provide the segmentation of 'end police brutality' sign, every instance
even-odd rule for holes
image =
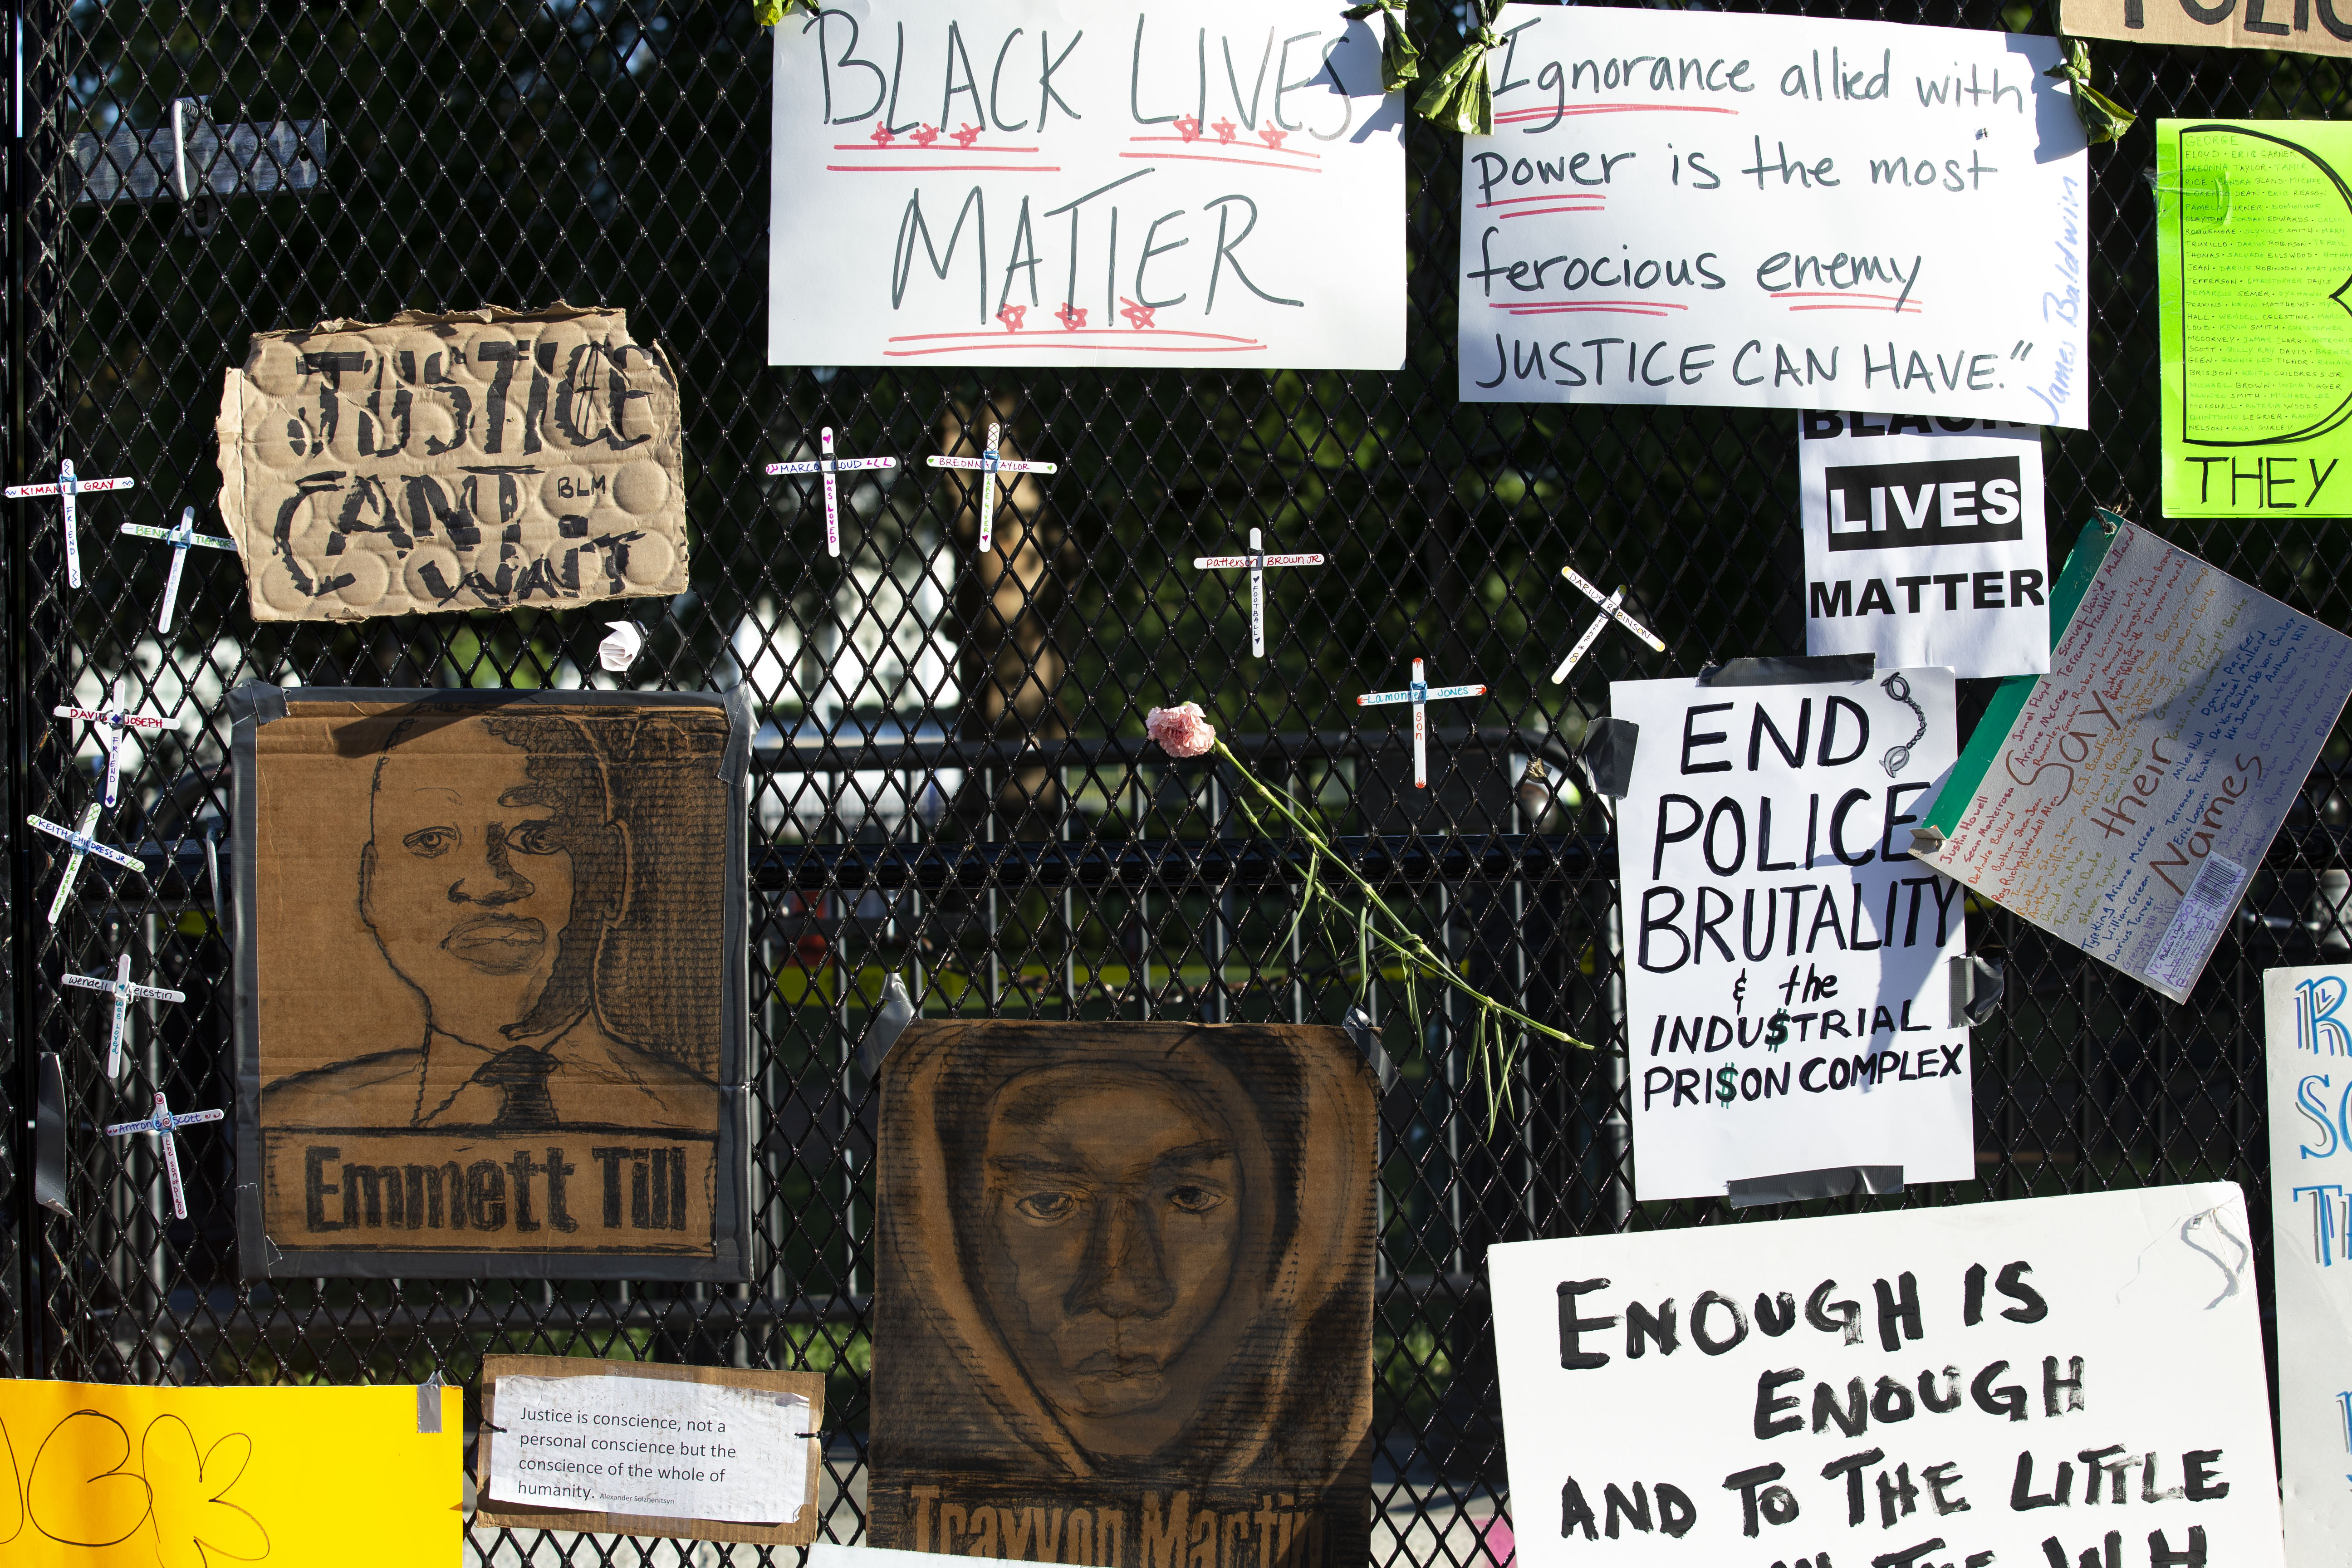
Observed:
[[[1810,412],[1801,415],[1800,486],[1806,565],[1807,652],[1814,655],[1873,652],[1881,667],[1945,665],[1959,679],[2038,674],[2050,669],[2047,554],[2040,431],[2034,427],[1969,420]]]
[[[1910,833],[1955,760],[1954,678],[1946,668],[1906,668],[1864,679],[1769,686],[1706,686],[1692,679],[1612,682],[1612,713],[1641,729],[1631,786],[1619,809],[1636,1186],[1642,1201],[1725,1195],[1730,1182],[1855,1165],[1903,1167],[1906,1183],[1964,1179],[1975,1173],[1967,1027],[1953,1026],[1948,961],[1967,951],[1959,887],[1909,857]]]

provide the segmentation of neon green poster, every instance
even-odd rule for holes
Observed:
[[[2312,121],[2164,121],[2158,122],[2156,190],[2158,221],[2164,511],[2172,517],[2352,514],[2352,124]]]

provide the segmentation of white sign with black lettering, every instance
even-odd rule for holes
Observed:
[[[2233,1184],[2210,1184],[1784,1222],[1502,1244],[1487,1252],[1519,1568],[2279,1568],[2283,1558],[2260,1320],[2242,1195]]]
[[[742,1523],[789,1523],[796,1521],[806,1493],[811,1409],[801,1395],[745,1387],[600,1375],[560,1378],[510,1376],[499,1379],[495,1401],[499,1436],[490,1452],[489,1491],[492,1501],[582,1511]]]
[[[2050,668],[2049,586],[2040,428],[1990,421],[1808,412],[1800,415],[1800,491],[1806,570],[1807,651],[1815,655],[1873,652],[1881,667],[1945,665],[1961,679],[2045,673]]]
[[[1903,1167],[1906,1183],[1959,1180],[1975,1174],[1967,1027],[1953,1026],[1948,961],[1967,952],[1959,887],[1909,858],[1910,831],[1955,760],[1954,678],[1947,668],[1906,668],[1865,679],[1775,686],[1709,687],[1689,679],[1612,682],[1612,715],[1638,724],[1642,740],[1618,820],[1636,1184],[1641,1201],[1725,1195],[1730,1182],[1856,1165]]]

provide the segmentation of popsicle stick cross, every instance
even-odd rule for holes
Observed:
[[[69,586],[79,589],[82,584],[78,539],[78,495],[87,493],[135,489],[135,479],[129,478],[79,479],[70,459],[62,460],[57,482],[6,486],[4,493],[9,500],[54,496],[61,500],[64,542]]]
[[[194,529],[194,508],[184,508],[182,522],[169,529],[131,523],[121,524],[121,533],[152,539],[170,544],[175,552],[169,571],[159,618],[159,632],[170,632],[176,601],[189,547],[197,546],[237,552],[233,538],[197,533]]]
[[[767,465],[764,472],[770,475],[819,474],[822,478],[825,504],[827,553],[837,558],[840,552],[836,476],[842,472],[893,468],[898,464],[894,456],[871,458],[837,458],[835,454],[835,431],[829,426],[820,429],[821,458]]]
[[[121,954],[113,979],[67,972],[61,978],[64,985],[112,994],[113,1002],[105,1075],[110,1081],[118,1075],[126,1033],[130,1003],[134,999],[179,1003],[186,1001],[184,994],[177,990],[133,984],[130,979],[131,959],[129,953]]]
[[[33,828],[66,842],[71,850],[57,892],[48,910],[47,921],[53,927],[58,922],[88,855],[92,854],[142,875],[144,868],[135,857],[95,840],[93,834],[103,807],[94,801],[87,807],[77,828],[68,828],[34,814],[26,819]]]
[[[936,468],[977,470],[982,474],[982,490],[979,511],[979,550],[984,554],[992,549],[993,515],[996,502],[996,476],[999,472],[1055,474],[1058,465],[1049,462],[1011,460],[1000,457],[1001,425],[993,421],[989,426],[987,441],[981,458],[932,455],[927,459],[929,466]]]
[[[53,710],[55,717],[81,720],[103,727],[107,761],[102,803],[109,810],[118,805],[121,746],[126,728],[163,729],[166,721],[158,717],[137,716],[129,712],[119,680],[110,694],[110,706],[101,710],[58,705]]]
[[[108,1125],[104,1131],[110,1137],[149,1132],[159,1136],[173,1202],[174,1218],[184,1219],[187,1215],[184,1184],[176,1152],[176,1134],[181,1128],[225,1120],[225,1112],[218,1109],[175,1114],[169,1110],[165,1095],[160,1090],[153,1095],[153,1114],[140,1121]]]
[[[1433,688],[1426,684],[1424,660],[1416,658],[1412,664],[1412,683],[1406,689],[1360,695],[1357,700],[1360,707],[1411,702],[1413,710],[1414,781],[1416,788],[1427,788],[1426,740],[1427,733],[1426,705],[1432,701],[1484,696],[1488,689],[1484,683]]]
[[[1591,623],[1550,678],[1553,684],[1562,684],[1574,666],[1588,652],[1606,626],[1612,620],[1631,631],[1660,654],[1668,651],[1661,639],[1621,608],[1626,590],[1622,589],[1606,596],[1570,565],[1562,567],[1562,575],[1600,605],[1601,614]]]
[[[1193,558],[1194,568],[1202,570],[1247,569],[1250,573],[1250,600],[1252,655],[1262,658],[1265,655],[1265,572],[1269,568],[1319,566],[1326,562],[1321,553],[1267,554],[1263,551],[1261,530],[1250,529],[1248,554]]]

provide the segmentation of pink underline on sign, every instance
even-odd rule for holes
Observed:
[[[1555,116],[1639,111],[1696,112],[1738,115],[1738,110],[1724,107],[1667,104],[1597,104],[1558,108],[1542,108],[1511,110],[1496,114],[1494,118],[1497,123],[1517,122]]]
[[[1921,313],[1919,306],[1915,303],[1907,303],[1899,307],[1871,304],[1833,304],[1795,305],[1789,307],[1792,312],[1812,310],[1838,310],[1884,311],[1894,313]]]
[[[898,152],[913,153],[1033,153],[1041,150],[1035,146],[927,146],[913,144],[902,147],[867,142],[833,144],[835,151],[855,151],[867,153]]]
[[[1541,313],[1560,310],[1632,309],[1655,312],[1688,310],[1686,304],[1665,301],[1638,300],[1569,300],[1531,302],[1490,301],[1490,308],[1507,310],[1514,314]]]
[[[1241,147],[1252,151],[1265,151],[1319,160],[1320,154],[1307,150],[1271,146],[1262,148],[1255,144],[1239,142],[1219,142],[1203,143],[1201,138],[1133,136],[1129,139],[1131,143],[1164,143]]]
[[[1124,152],[1119,154],[1122,158],[1160,160],[1164,159],[1177,159],[1190,161],[1209,161],[1284,170],[1290,172],[1320,173],[1320,169],[1269,163],[1263,160],[1177,153],[1149,153]]]
[[[1668,307],[1650,308],[1629,305],[1579,304],[1558,303],[1549,305],[1508,308],[1513,315],[1594,312],[1635,314],[1664,318],[1668,312]],[[1686,309],[1681,306],[1673,306],[1675,310]]]
[[[1034,165],[825,165],[827,172],[881,172],[893,173],[914,172],[1060,172],[1060,166]]]
[[[1600,202],[1605,200],[1605,196],[1599,193],[1589,194],[1569,191],[1538,195],[1483,201],[1477,205],[1480,209],[1535,203],[1570,200]]]
[[[1089,335],[1081,331],[1058,333],[1030,333],[993,336],[971,335],[961,342],[918,350],[885,349],[886,357],[917,357],[933,354],[969,352],[1001,346],[1024,346],[1024,342]],[[1137,341],[1139,333],[1120,333],[1117,342],[1084,346],[1112,351],[1169,353],[1265,352],[1269,345],[1260,342],[1242,342],[1229,345],[1212,343],[1157,343]],[[1150,335],[1155,337],[1192,336],[1213,336],[1209,334],[1182,334],[1155,331]]]
[[[1772,296],[1778,299],[1871,300],[1893,302],[1900,300],[1915,305],[1925,303],[1920,297],[1909,295],[1897,296],[1872,293],[1859,293],[1840,290],[1836,291],[1782,291]],[[1814,307],[1791,307],[1796,308],[1818,308]]]
[[[1603,210],[1600,203],[1591,203],[1585,205],[1531,207],[1499,215],[1500,219],[1507,220],[1529,216],[1539,216],[1548,214],[1589,212]]]

